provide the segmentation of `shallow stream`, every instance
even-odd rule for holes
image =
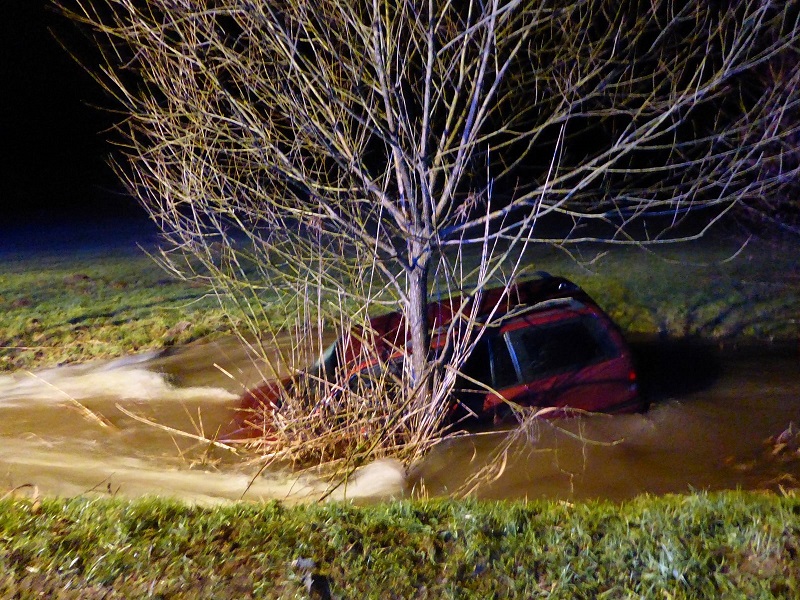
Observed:
[[[459,494],[471,489],[477,497],[573,499],[594,498],[624,499],[639,494],[741,488],[746,489],[796,487],[800,482],[800,452],[792,445],[800,441],[796,428],[785,446],[777,436],[800,423],[800,360],[797,347],[763,347],[735,350],[650,340],[633,343],[640,365],[642,390],[653,403],[647,413],[621,416],[598,416],[539,422],[524,431],[497,431],[465,436],[443,444],[406,474],[388,461],[372,467],[347,488],[339,488],[333,497],[368,497]],[[319,497],[328,487],[323,481],[276,473],[254,477],[254,467],[233,456],[205,460],[208,444],[188,436],[209,436],[228,419],[240,390],[259,378],[237,341],[229,340],[193,345],[169,355],[139,356],[103,363],[0,376],[0,493],[121,495],[131,497],[156,493],[206,503],[237,499],[274,498],[292,500]]]

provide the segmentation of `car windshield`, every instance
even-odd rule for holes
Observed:
[[[507,338],[516,355],[522,380],[529,381],[557,373],[580,370],[588,365],[617,356],[620,351],[613,343],[597,319],[590,317],[583,317],[545,325],[518,329],[508,333]]]

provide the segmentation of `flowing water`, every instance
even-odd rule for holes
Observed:
[[[800,436],[796,427],[800,422],[800,360],[795,352],[770,352],[765,349],[716,355],[711,349],[688,346],[668,348],[638,346],[641,361],[658,361],[643,364],[643,383],[653,403],[645,414],[609,416],[598,415],[579,419],[536,422],[524,432],[491,434],[453,442],[431,454],[416,473],[434,496],[463,485],[485,464],[495,465],[478,483],[477,495],[490,498],[625,499],[642,493],[659,494],[695,490],[788,488],[800,485]]]
[[[799,435],[792,429],[781,439],[774,438],[800,422],[800,359],[796,348],[763,347],[731,352],[708,347],[650,342],[634,344],[640,365],[642,389],[653,402],[646,414],[599,416],[536,422],[523,430],[476,433],[444,443],[406,474],[389,461],[372,466],[332,496],[353,498],[464,493],[471,488],[476,496],[489,498],[622,499],[639,494],[721,489],[794,487],[800,480]],[[190,436],[208,436],[228,420],[239,392],[259,378],[238,342],[230,340],[190,346],[174,354],[138,356],[109,362],[0,376],[0,493],[87,494],[137,496],[156,493],[206,503],[237,499],[305,499],[319,497],[328,488],[323,481],[276,472],[255,477],[254,468],[238,457],[218,451],[208,453],[208,444]]]

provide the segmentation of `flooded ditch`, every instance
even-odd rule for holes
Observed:
[[[338,489],[335,497],[447,495],[473,488],[475,496],[487,498],[624,499],[643,493],[657,494],[703,490],[796,487],[800,481],[800,434],[789,427],[800,425],[800,359],[797,347],[764,346],[738,350],[647,340],[633,342],[640,366],[641,387],[653,403],[647,413],[621,416],[594,416],[536,423],[525,431],[495,431],[460,437],[441,445],[405,476],[390,462],[368,469],[348,490]],[[326,490],[325,482],[273,473],[253,478],[254,467],[217,451],[208,459],[208,444],[190,436],[209,436],[228,420],[240,390],[259,378],[237,341],[229,340],[189,346],[170,355],[147,355],[100,363],[0,376],[0,490],[70,496],[78,494],[167,495],[204,503],[238,499],[304,499],[318,497]],[[487,464],[495,468],[475,479]],[[168,428],[186,431],[186,437]]]

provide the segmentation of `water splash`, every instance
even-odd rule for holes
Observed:
[[[225,464],[197,462],[196,454],[204,454],[205,443],[176,438],[173,434],[121,414],[120,409],[128,406],[134,412],[144,411],[151,422],[200,434],[200,422],[212,435],[218,425],[227,421],[238,394],[214,385],[177,385],[173,377],[160,372],[158,357],[150,354],[85,365],[65,366],[38,371],[0,375],[0,414],[4,415],[5,426],[0,428],[0,490],[31,485],[43,493],[67,496],[79,495],[168,496],[206,505],[243,499],[250,501],[275,499],[291,503],[330,500],[359,500],[404,496],[406,487],[405,469],[396,461],[382,460],[360,468],[342,484],[309,474],[299,475],[288,472],[271,472],[254,478],[253,467],[226,455]],[[77,404],[113,427],[103,428],[74,411],[63,410]]]
[[[137,400],[184,401],[200,400],[207,401],[230,401],[236,399],[236,395],[222,388],[201,386],[185,388],[174,386],[164,374],[153,372],[135,363],[142,361],[116,361],[112,363],[61,367],[34,372],[21,372],[0,376],[0,407],[29,405],[33,402],[62,402],[66,400],[82,401],[99,398],[124,401]]]

